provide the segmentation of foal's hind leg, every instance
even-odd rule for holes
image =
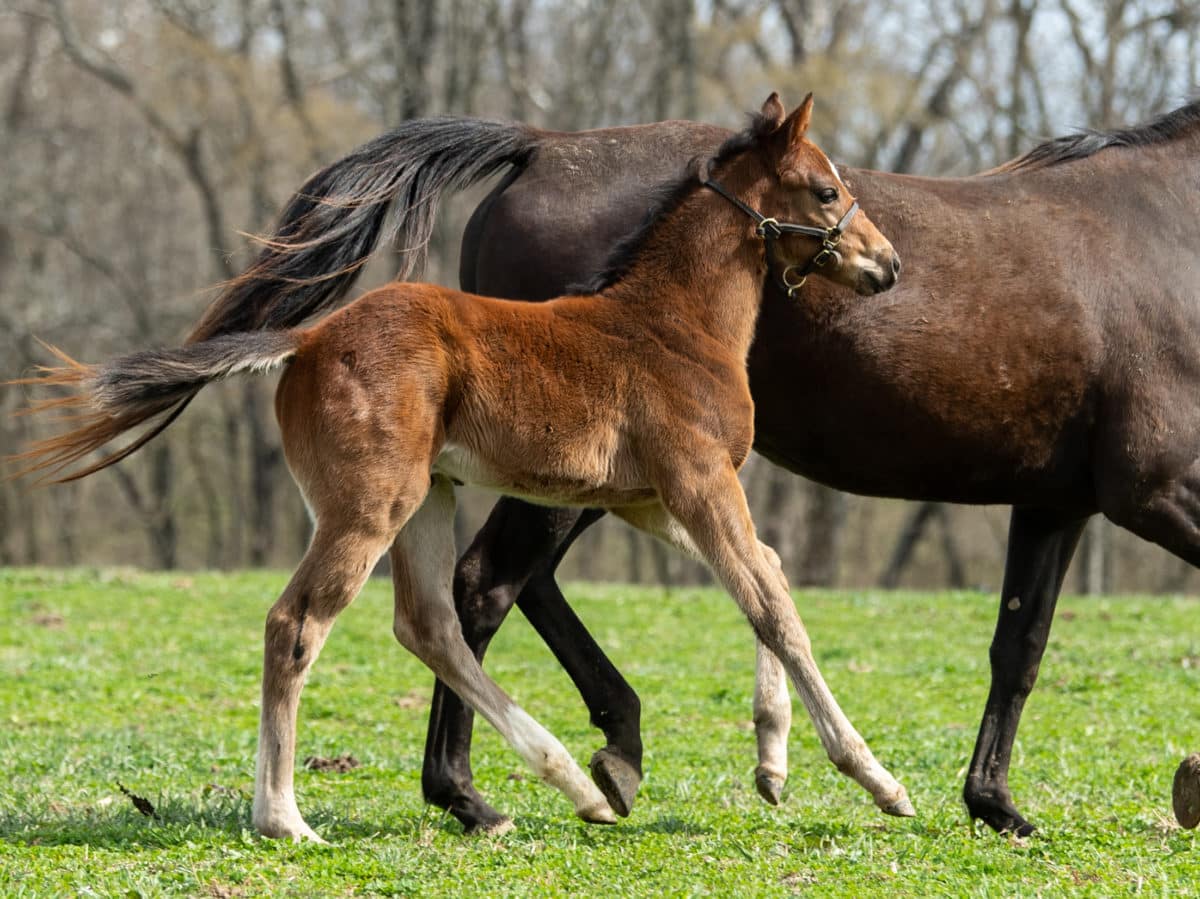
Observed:
[[[758,763],[755,773],[755,786],[761,797],[771,805],[779,805],[787,776],[787,742],[791,724],[792,708],[787,682],[787,674],[780,660],[761,640],[756,640],[756,679],[754,699],[754,721],[758,750]]]
[[[580,818],[597,823],[615,823],[615,818],[603,795],[581,770],[558,740],[528,715],[486,675],[464,639],[453,605],[451,582],[454,560],[454,494],[448,481],[438,476],[423,505],[399,534],[391,550],[395,595],[395,633],[398,640],[426,663],[449,688],[493,724],[540,778],[569,796]],[[508,821],[501,818],[494,829],[507,829]]]
[[[574,540],[603,514],[598,510],[558,509],[534,506],[515,499],[502,498],[458,564],[454,580],[455,602],[466,642],[480,661],[491,639],[515,601],[580,690],[594,724],[603,731],[609,744],[592,756],[592,775],[616,813],[627,816],[641,779],[640,705],[637,697],[568,606],[554,580],[554,569]],[[473,711],[438,680],[433,697],[422,778],[423,791],[427,800],[449,810],[469,832],[494,830],[508,820],[484,801],[473,785],[470,764],[470,747]]]
[[[337,614],[353,600],[390,541],[392,532],[383,521],[372,529],[368,515],[349,524],[320,518],[313,540],[294,576],[268,614],[266,625],[260,730],[252,818],[254,826],[263,836],[322,841],[300,816],[293,787],[297,708],[306,673],[317,658]]]
[[[990,651],[991,687],[962,795],[972,819],[980,819],[997,831],[1026,836],[1035,829],[1014,806],[1007,781],[1012,748],[1023,707],[1034,685],[1047,640],[1062,582],[1087,518],[1041,510],[1014,508],[1011,518],[1006,565],[998,620]]]

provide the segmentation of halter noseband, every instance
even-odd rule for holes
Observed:
[[[794,234],[816,238],[822,241],[821,249],[804,265],[788,265],[780,275],[780,283],[790,299],[804,285],[809,274],[826,263],[836,255],[836,249],[846,228],[859,211],[859,205],[856,199],[834,227],[825,228],[782,222],[765,216],[725,190],[719,183],[706,178],[701,181],[702,185],[711,189],[733,204],[756,222],[755,234],[766,243],[768,264],[771,258],[771,244],[785,235]],[[789,281],[789,275],[795,271],[799,280],[794,282]]]

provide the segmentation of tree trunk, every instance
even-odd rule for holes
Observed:
[[[249,490],[251,526],[250,533],[250,563],[254,568],[266,565],[274,545],[275,531],[274,510],[282,457],[280,447],[272,442],[272,435],[265,422],[267,415],[262,385],[250,380],[245,387],[245,409],[250,441],[249,449],[251,465]]]
[[[787,471],[759,457],[754,463],[758,469],[755,473],[762,483],[760,503],[757,516],[761,541],[775,550],[780,557],[785,572],[791,572],[791,559],[794,554],[794,538],[790,524],[792,505],[796,491],[797,479]]]
[[[829,587],[836,586],[848,506],[845,493],[811,482],[808,491],[808,503],[805,511],[804,544],[795,579],[797,584]]]
[[[1077,569],[1077,588],[1080,593],[1086,595],[1101,595],[1109,592],[1110,557],[1109,548],[1111,531],[1106,520],[1101,516],[1094,516],[1085,529],[1077,557],[1080,563]]]
[[[880,585],[887,589],[894,589],[899,586],[902,576],[911,563],[914,555],[914,551],[922,536],[927,525],[935,515],[937,503],[924,502],[917,505],[902,528],[888,563],[880,578]]]
[[[150,454],[152,499],[154,512],[149,518],[151,530],[151,542],[155,555],[156,567],[165,570],[172,570],[178,567],[178,531],[173,501],[174,491],[174,464],[171,441],[162,440],[146,449]]]
[[[393,24],[396,34],[396,88],[398,112],[402,121],[428,115],[431,99],[429,68],[435,37],[437,4],[428,0],[393,0]]]
[[[643,538],[641,534],[631,527],[625,527],[628,552],[628,558],[627,579],[629,583],[639,584],[643,582]]]

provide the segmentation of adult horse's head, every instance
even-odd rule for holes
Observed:
[[[789,116],[776,93],[771,93],[750,130],[727,151],[745,150],[758,165],[750,177],[755,183],[734,192],[748,197],[749,204],[738,200],[718,181],[706,180],[706,184],[742,208],[755,222],[756,233],[767,242],[767,260],[790,295],[814,272],[865,295],[883,292],[897,283],[901,262],[892,245],[861,210],[827,155],[807,138],[813,103],[812,93]],[[720,153],[714,163],[716,167],[728,153]]]

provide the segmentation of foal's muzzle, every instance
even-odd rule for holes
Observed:
[[[877,268],[865,268],[861,274],[856,285],[856,291],[862,295],[872,295],[889,290],[897,283],[901,269],[901,262],[899,256],[892,250],[888,258],[877,264]]]

